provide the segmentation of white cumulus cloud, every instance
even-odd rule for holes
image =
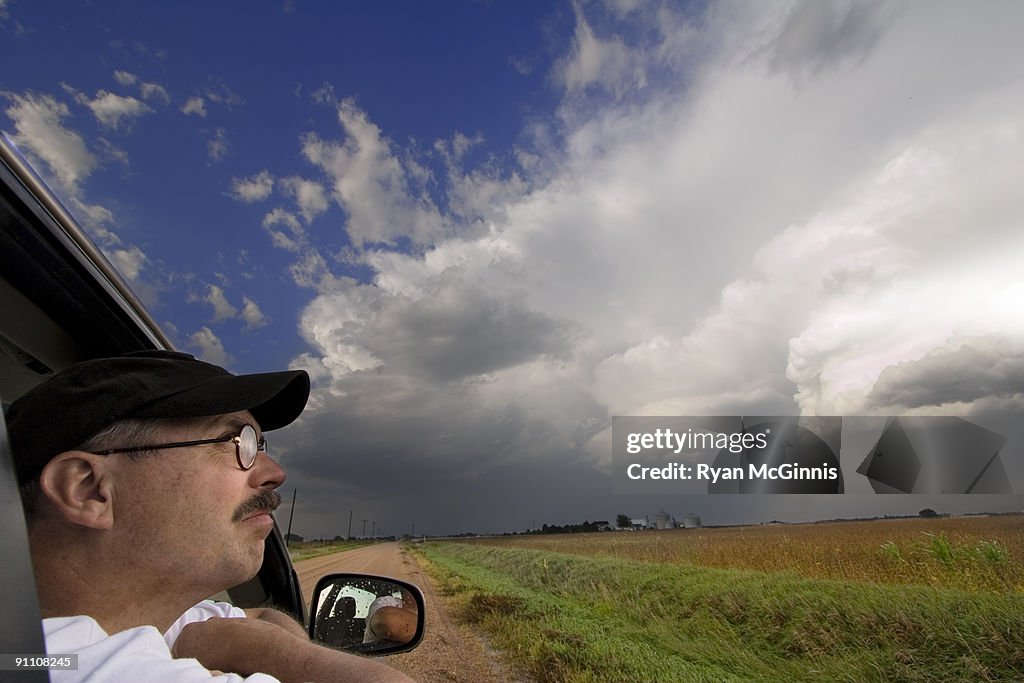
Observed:
[[[326,193],[322,185],[317,182],[297,177],[289,177],[280,180],[280,185],[285,194],[294,198],[299,208],[300,213],[308,224],[318,215],[327,211],[329,204]]]
[[[211,322],[215,323],[230,319],[236,316],[239,311],[228,301],[223,289],[216,285],[210,284],[208,288],[206,295],[201,297],[195,295],[190,299],[193,301],[201,301],[207,303],[213,307],[213,315]]]
[[[345,132],[345,138],[340,141],[325,140],[313,132],[303,138],[303,155],[330,177],[334,200],[348,213],[347,231],[353,243],[360,247],[367,242],[393,243],[402,236],[426,244],[443,234],[445,225],[441,214],[427,195],[416,191],[403,164],[395,154],[392,144],[358,107],[350,99],[337,103],[338,118]]]
[[[243,307],[240,313],[240,317],[245,321],[247,329],[256,329],[268,325],[268,320],[256,302],[247,296],[243,296]]]
[[[267,214],[262,221],[262,226],[272,238],[274,246],[289,251],[296,252],[308,244],[307,236],[304,229],[296,216],[281,208],[276,208]]]
[[[207,112],[204,99],[199,96],[195,96],[188,99],[182,107],[181,112],[187,115],[195,115],[205,119]]]
[[[151,108],[143,102],[133,97],[119,95],[105,90],[101,90],[91,99],[84,95],[79,93],[76,98],[79,103],[89,108],[98,121],[104,126],[115,130],[141,116],[154,112]]]
[[[225,350],[222,340],[209,328],[204,326],[189,337],[189,347],[196,350],[200,359],[219,366],[228,366],[234,358]]]
[[[121,85],[126,87],[131,86],[138,82],[138,78],[136,75],[126,71],[120,70],[116,70],[114,73],[115,80]]]
[[[147,258],[143,252],[136,246],[123,249],[107,249],[107,254],[111,262],[122,276],[129,281],[137,281],[140,277],[143,266],[147,263]]]
[[[13,121],[15,129],[12,139],[24,152],[42,162],[71,194],[77,194],[81,183],[93,172],[97,165],[96,158],[89,150],[83,137],[73,130],[63,125],[63,120],[71,116],[67,105],[48,95],[28,92],[21,95],[10,93],[5,95],[11,105],[6,109],[7,116]]]
[[[249,178],[236,178],[232,180],[231,196],[235,199],[247,203],[251,203],[268,198],[272,192],[275,181],[269,171],[265,170]]]
[[[165,88],[158,84],[149,82],[140,84],[140,91],[144,100],[149,101],[158,101],[164,104],[170,103],[170,96]]]
[[[231,148],[225,128],[219,128],[215,130],[207,141],[207,155],[210,160],[215,162],[223,160],[227,156]]]
[[[571,93],[596,84],[619,95],[624,89],[643,87],[647,80],[637,55],[631,52],[620,38],[602,39],[596,36],[589,22],[577,7],[577,24],[571,52],[555,66],[554,75]]]

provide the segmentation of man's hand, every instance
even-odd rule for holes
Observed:
[[[204,622],[196,622],[186,625],[172,647],[172,655],[177,658],[195,658],[208,669],[247,675],[262,673],[274,676],[284,683],[311,681],[324,681],[376,683],[412,683],[411,679],[394,669],[373,661],[320,646],[284,627],[259,618],[212,618]]]

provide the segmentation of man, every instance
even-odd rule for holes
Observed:
[[[377,597],[370,605],[367,613],[365,630],[363,639],[364,643],[392,642],[397,643],[408,643],[416,634],[418,622],[417,604],[414,598],[403,590],[401,598],[390,595]]]
[[[298,371],[238,376],[179,352],[153,351],[79,363],[60,372],[13,403],[8,412],[9,432],[25,508],[48,653],[79,653],[79,671],[51,673],[53,680],[156,681],[210,680],[211,671],[225,681],[318,681],[409,681],[407,677],[382,664],[311,644],[301,625],[282,613],[267,609],[244,611],[203,599],[252,578],[262,565],[264,541],[274,524],[270,514],[281,501],[276,489],[286,480],[284,470],[268,455],[263,433],[290,424],[304,409],[310,389],[307,373]]]

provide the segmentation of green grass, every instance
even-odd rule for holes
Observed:
[[[735,681],[952,681],[1024,681],[1024,596],[985,594],[914,586],[900,587],[804,578],[791,574],[704,568],[457,544],[427,544],[420,550],[464,620],[480,626],[514,663],[540,682]]]

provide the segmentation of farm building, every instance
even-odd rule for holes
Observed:
[[[650,528],[649,522],[647,518],[635,518],[630,520],[632,529],[635,530],[644,530]]]
[[[688,529],[691,528],[700,528],[702,524],[701,519],[697,514],[689,513],[683,520],[683,527]]]
[[[676,522],[673,516],[663,510],[662,510],[655,515],[655,528],[661,530],[676,528]]]

